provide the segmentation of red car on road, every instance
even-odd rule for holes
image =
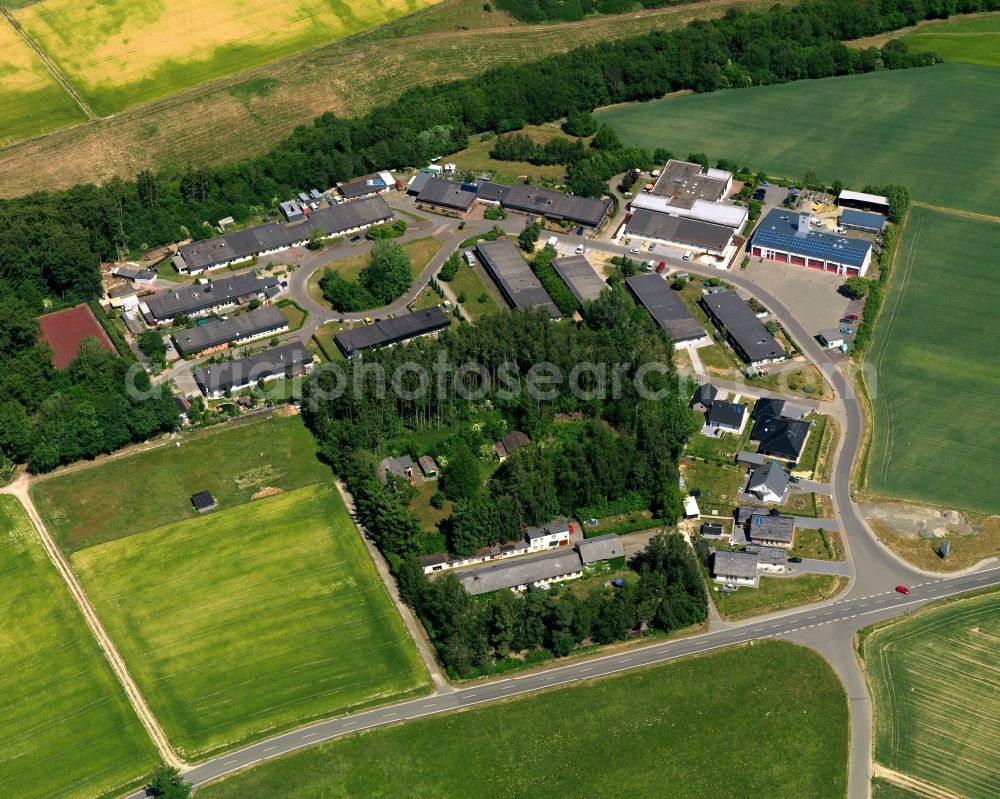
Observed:
[[[903,585],[898,585],[895,589],[896,592],[905,595],[910,595],[910,589]]]
[[[661,260],[655,269],[656,274],[657,273],[661,273],[665,270],[666,266],[665,262]]]

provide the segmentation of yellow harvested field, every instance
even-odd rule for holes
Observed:
[[[0,18],[0,147],[24,138],[58,128],[72,122],[84,119],[84,114],[50,74],[38,56],[6,20]]]
[[[98,112],[106,114],[222,76],[228,75],[372,28],[435,4],[436,0],[300,0],[294,3],[268,2],[248,3],[243,0],[83,0],[43,0],[13,12],[21,25]]]

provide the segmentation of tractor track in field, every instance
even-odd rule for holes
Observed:
[[[98,116],[70,82],[18,22],[9,8],[5,4],[0,4],[0,14],[5,17],[14,30],[35,53],[53,78],[74,101],[87,117],[89,119],[98,119]]]

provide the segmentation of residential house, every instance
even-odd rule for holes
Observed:
[[[624,545],[620,537],[615,534],[609,534],[582,540],[577,545],[577,550],[586,569],[617,569],[624,568],[626,563]]]
[[[502,462],[514,451],[531,443],[530,438],[523,432],[515,430],[498,440],[495,444],[495,450],[501,462]]]
[[[713,555],[712,572],[713,578],[716,582],[741,586],[757,587],[758,583],[758,556],[754,553],[734,551],[715,551]]]
[[[749,517],[747,528],[747,534],[751,544],[788,548],[792,547],[794,540],[794,518],[770,513],[763,514],[754,514]]]
[[[528,552],[535,552],[569,544],[572,531],[572,527],[566,519],[560,519],[543,526],[530,528],[525,531],[525,538],[528,544]]]
[[[751,438],[759,442],[758,450],[761,454],[793,462],[797,462],[803,451],[811,426],[809,422],[770,417],[759,419],[756,423],[751,434]]]
[[[387,457],[378,464],[377,471],[378,478],[383,484],[387,484],[390,474],[408,482],[413,482],[413,470],[414,464],[412,460],[408,455],[406,455],[396,458]]]
[[[788,553],[786,549],[779,547],[771,547],[767,546],[751,545],[746,548],[746,552],[756,554],[758,559],[757,564],[758,570],[763,572],[780,573],[787,571]]]
[[[765,465],[759,466],[751,471],[746,490],[762,502],[779,504],[783,502],[789,485],[789,475],[777,462],[771,461]]]
[[[696,411],[700,413],[707,413],[718,396],[718,390],[708,382],[701,385],[697,388],[691,401],[691,407]]]
[[[715,540],[721,539],[724,535],[724,528],[720,523],[714,522],[701,524],[700,533],[702,537]]]
[[[747,418],[746,407],[742,405],[723,400],[716,399],[711,404],[706,418],[708,427],[718,431],[723,431],[739,433],[743,430]]]

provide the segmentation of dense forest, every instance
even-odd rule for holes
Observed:
[[[499,314],[446,331],[437,339],[420,339],[346,363],[346,378],[335,371],[318,371],[304,401],[306,420],[318,437],[321,451],[353,493],[358,518],[386,557],[431,632],[443,661],[459,676],[481,673],[512,650],[541,648],[562,655],[585,640],[613,641],[650,626],[668,630],[704,619],[704,600],[696,560],[680,562],[672,543],[644,567],[636,566],[640,579],[609,598],[599,591],[585,601],[534,594],[471,599],[451,578],[425,583],[415,557],[445,548],[458,555],[521,537],[525,527],[544,524],[560,516],[598,516],[647,509],[670,525],[682,512],[676,463],[684,443],[699,427],[672,366],[672,345],[628,295],[619,278],[584,310],[584,322],[552,321],[542,312]],[[385,455],[433,455],[441,466],[440,493],[453,506],[436,531],[425,530],[410,506],[416,489],[401,478],[380,480],[375,467]],[[545,362],[566,377],[581,363],[619,367],[620,380],[602,383],[597,371],[549,384],[542,393],[526,390],[532,367]],[[493,442],[513,429],[525,432],[531,440],[498,465]],[[433,376],[433,384],[421,390],[420,371]],[[500,634],[496,613],[514,625]],[[648,370],[641,392],[634,379]],[[469,395],[455,386],[481,389]]]
[[[88,300],[99,292],[98,263],[185,238],[211,237],[213,221],[231,215],[240,222],[274,208],[277,202],[304,188],[321,187],[378,169],[418,165],[465,147],[471,134],[490,131],[505,133],[612,103],[648,100],[679,89],[704,91],[930,63],[932,56],[910,56],[898,42],[881,50],[849,50],[840,42],[951,14],[1000,8],[1000,0],[934,0],[808,0],[798,5],[751,12],[732,11],[719,19],[693,22],[684,28],[582,47],[532,63],[507,65],[467,79],[410,89],[393,102],[356,119],[342,119],[328,113],[297,129],[287,140],[261,156],[219,166],[145,171],[132,180],[114,178],[101,186],[87,185],[0,201],[0,279],[29,299],[43,295],[58,301]],[[588,194],[599,190],[591,181]]]
[[[48,471],[60,465],[114,451],[126,445],[177,427],[178,412],[169,390],[145,399],[136,399],[128,393],[128,370],[134,361],[108,353],[93,339],[83,341],[79,356],[65,370],[54,369],[51,348],[38,340],[39,330],[36,318],[39,309],[0,285],[0,453],[0,477],[8,476],[10,463],[26,462],[33,473]],[[132,379],[138,397],[150,389],[147,372],[138,369]]]

